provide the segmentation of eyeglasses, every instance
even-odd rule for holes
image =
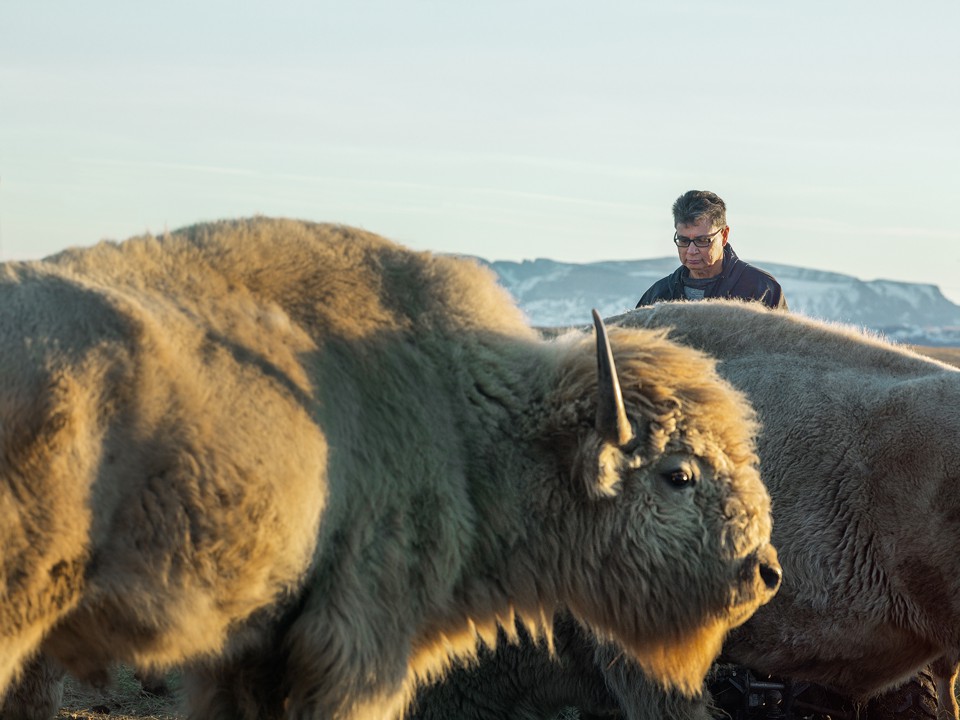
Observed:
[[[676,245],[681,248],[687,248],[692,243],[698,248],[705,248],[711,245],[716,235],[723,231],[726,227],[722,227],[710,235],[706,235],[690,238],[680,236],[675,232],[673,240]]]

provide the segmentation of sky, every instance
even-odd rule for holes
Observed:
[[[259,214],[356,225],[416,249],[469,254],[493,260],[553,259],[570,263],[674,256],[671,204],[686,189],[711,189],[726,200],[731,242],[743,259],[842,272],[860,278],[932,283],[960,304],[960,4],[955,0],[865,0],[747,1],[545,0],[167,0],[144,4],[125,0],[3,0],[0,4],[0,259],[35,259],[72,246],[169,230],[200,221]]]

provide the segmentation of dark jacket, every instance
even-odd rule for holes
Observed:
[[[706,291],[705,298],[738,298],[761,301],[770,308],[787,310],[787,304],[780,285],[770,274],[739,259],[729,242],[724,248],[723,266],[715,284]],[[675,272],[653,284],[641,297],[636,307],[648,306],[660,301],[685,299],[683,284],[690,271],[681,265]]]

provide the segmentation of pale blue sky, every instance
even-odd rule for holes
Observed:
[[[259,213],[358,225],[420,249],[475,254],[491,259],[549,258],[576,261],[672,256],[670,204],[687,188],[713,189],[727,200],[732,241],[742,258],[846,272],[861,278],[933,282],[960,303],[960,2],[953,0],[675,2],[526,0],[424,0],[260,1],[0,0],[0,253],[4,259],[40,257],[66,247],[174,228],[197,221]]]

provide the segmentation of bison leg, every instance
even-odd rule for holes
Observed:
[[[190,720],[280,720],[285,717],[282,687],[282,661],[268,653],[259,654],[251,653],[226,664],[211,666],[195,666],[184,671],[183,680]]]
[[[579,717],[599,717],[601,712],[615,709],[605,687],[603,677],[592,662],[592,654],[570,647],[567,641],[575,638],[558,627],[555,642],[557,655],[552,657],[544,641],[535,641],[521,624],[516,623],[517,643],[511,642],[503,630],[499,631],[495,649],[481,644],[476,663],[456,664],[441,681],[419,690],[414,709],[406,714],[406,720],[444,720],[455,717],[464,720],[531,720],[555,715],[564,708],[574,706],[580,710]],[[602,708],[598,708],[599,698],[606,701]]]
[[[169,695],[171,691],[164,673],[153,671],[148,671],[136,670],[133,677],[140,682],[141,688],[144,693],[160,697]]]
[[[65,673],[60,664],[40,653],[26,666],[17,684],[9,690],[0,709],[0,717],[4,720],[50,720],[56,716],[62,703]]]
[[[938,720],[955,720],[959,717],[955,686],[958,673],[958,658],[957,653],[943,656],[932,663],[930,667],[937,688],[938,702]]]
[[[457,665],[438,683],[420,689],[414,709],[406,715],[407,720],[443,720],[454,717],[466,720],[525,720],[566,715],[569,708],[577,708],[579,718],[621,717],[615,700],[609,693],[604,676],[594,659],[594,638],[568,614],[557,614],[554,626],[554,654],[550,652],[545,641],[533,638],[520,623],[515,626],[516,642],[509,640],[505,632],[499,631],[496,647],[480,646],[476,663]]]
[[[925,668],[907,682],[872,699],[867,703],[865,715],[866,720],[931,720],[938,717],[937,687],[931,672]]]

